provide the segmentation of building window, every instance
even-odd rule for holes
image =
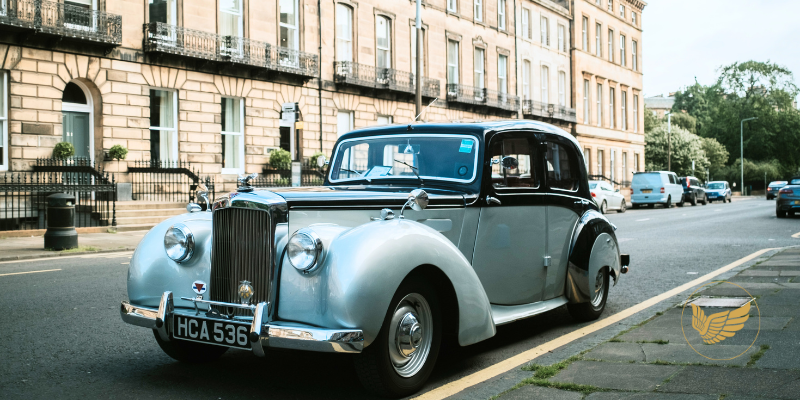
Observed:
[[[612,129],[616,128],[615,127],[615,88],[610,88],[609,91],[609,127]]]
[[[457,0],[447,0],[447,11],[455,13],[459,12],[458,11],[458,5]]]
[[[349,132],[353,130],[354,126],[354,117],[353,112],[347,111],[339,111],[337,114],[337,137]]]
[[[584,156],[585,165],[587,173],[587,174],[591,174],[590,168],[591,162],[591,150],[588,148],[584,148],[583,152]]]
[[[549,103],[549,67],[545,66],[541,66],[541,99],[542,103]]]
[[[627,130],[627,92],[622,90],[621,95],[621,128],[623,131]]]
[[[479,21],[483,21],[482,17],[483,15],[483,0],[474,0],[474,20]]]
[[[481,89],[485,88],[484,75],[484,70],[485,50],[481,48],[475,48],[474,55],[474,87]]]
[[[389,125],[393,123],[393,117],[391,116],[387,116],[377,115],[376,125]]]
[[[638,105],[639,101],[638,100],[639,95],[633,95],[633,130],[634,132],[638,132],[639,121],[638,112]]]
[[[285,48],[295,50],[299,50],[299,13],[298,0],[280,0],[279,4],[280,6],[280,31],[279,46]]]
[[[582,50],[587,51],[588,51],[588,18],[583,16],[582,21]]]
[[[548,20],[546,17],[542,17],[541,20],[541,40],[542,44],[548,46],[550,45],[549,26]]]
[[[150,89],[150,153],[151,160],[170,161],[178,161],[177,113],[177,91]]]
[[[613,148],[610,151],[610,169],[609,173],[610,175],[609,177],[611,181],[614,181],[616,176],[615,175],[615,170],[616,152]]]
[[[522,34],[525,39],[532,39],[530,12],[528,9],[524,8],[522,10]]]
[[[638,63],[637,52],[638,44],[636,40],[632,41],[632,49],[631,47],[632,53],[632,68],[634,71],[638,71]]]
[[[242,7],[241,0],[220,0],[219,29],[219,34],[225,36],[234,36],[243,37],[243,28]]]
[[[622,152],[622,157],[621,161],[622,165],[622,173],[623,177],[622,178],[623,186],[625,186],[624,182],[628,181],[628,177],[627,172],[628,174],[627,152]]]
[[[620,13],[620,17],[623,19],[625,19],[625,6],[621,4],[620,3],[619,9]]]
[[[498,0],[498,27],[501,31],[506,29],[506,1],[504,0]]]
[[[559,105],[562,106],[566,106],[566,75],[564,71],[559,71],[558,75]]]
[[[638,25],[637,24],[637,16],[636,12],[631,12],[631,21],[634,26]]]
[[[342,62],[349,62],[353,61],[353,40],[353,10],[349,6],[339,3],[336,6],[336,43],[336,60]]]
[[[410,30],[411,32],[411,71],[416,77],[417,71],[416,72],[417,57],[417,30],[415,25],[412,25]],[[422,29],[422,52],[421,50],[422,58],[422,64],[420,76],[425,76],[426,68],[425,62],[426,60],[426,52],[425,33],[425,29]]]
[[[609,29],[608,32],[608,60],[613,63],[614,62],[614,58],[613,39],[614,35],[613,30]]]
[[[639,172],[640,171],[639,166],[640,165],[639,160],[639,154],[635,154],[634,157],[634,170],[635,172]]]
[[[596,117],[597,119],[596,124],[599,128],[602,124],[602,84],[598,83],[596,89],[596,107],[597,113]]]
[[[604,159],[603,161],[604,151],[599,149],[597,151],[597,166],[596,170],[597,174],[601,176],[605,176],[604,165]]]
[[[588,125],[590,122],[590,101],[589,96],[590,88],[590,84],[589,80],[584,80],[583,91],[583,108],[584,106],[583,122]]]
[[[176,0],[149,0],[148,8],[149,16],[149,22],[159,22],[172,25],[177,25],[177,19]]]
[[[622,66],[626,66],[627,65],[626,61],[625,46],[626,42],[626,38],[624,35],[620,35],[620,62]]]
[[[452,40],[448,40],[447,65],[447,80],[448,84],[459,84],[459,42]]]
[[[391,43],[390,32],[391,34],[390,20],[383,16],[376,16],[376,66],[379,68],[391,68]]]
[[[0,71],[0,171],[7,171],[9,167],[8,152],[8,117],[7,103],[8,83],[8,74],[4,71]]]
[[[566,46],[565,48],[566,43],[565,38],[565,28],[564,26],[559,24],[557,30],[558,28],[557,36],[558,34],[558,47],[559,51],[566,52]]]
[[[244,108],[243,99],[239,98],[230,98],[222,97],[222,111],[221,119],[222,125],[222,159],[223,163],[222,170],[222,174],[237,174],[244,173]]]
[[[608,11],[612,13],[613,13],[613,0],[608,0]]]
[[[504,55],[498,55],[498,90],[501,94],[505,94],[508,92],[507,83],[507,63],[508,57]]]
[[[598,57],[602,57],[602,39],[601,37],[602,27],[600,23],[596,24],[596,33],[595,31],[596,39],[596,46],[595,55]]]
[[[523,63],[522,80],[523,78],[523,94],[524,100],[530,100],[530,84],[531,68],[531,64],[529,60],[524,60]]]

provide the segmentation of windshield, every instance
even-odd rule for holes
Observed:
[[[716,189],[714,190],[724,189],[724,183],[718,182],[714,182],[716,183],[709,183],[707,186],[708,189]]]
[[[655,186],[662,186],[662,178],[660,173],[644,173],[640,174],[635,174],[632,181],[632,186],[642,186],[646,185]]]
[[[377,136],[345,140],[338,146],[331,164],[330,182],[338,182],[364,180],[371,181],[377,179],[416,179],[415,171],[423,180],[436,180],[462,182],[471,182],[476,176],[478,146],[476,137],[464,135],[416,135],[405,135]]]

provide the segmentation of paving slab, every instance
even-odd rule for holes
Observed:
[[[783,276],[785,277],[778,276],[780,273],[780,271],[768,271],[766,272],[776,273],[776,276],[747,276],[737,275],[727,280],[740,285],[743,283],[787,283],[791,281],[792,277]]]
[[[558,400],[580,400],[583,398],[583,394],[579,392],[562,390],[532,385],[527,385],[504,394],[501,398],[504,400],[513,400],[532,399],[536,398]]]
[[[587,359],[618,362],[641,362],[645,361],[645,353],[643,352],[640,344],[635,343],[606,342],[588,352],[583,357]]]
[[[668,378],[676,374],[684,367],[678,366],[670,366],[639,364],[598,362],[590,361],[575,361],[550,380],[552,381],[591,385],[603,388],[622,390],[651,391]]]
[[[741,272],[741,273],[737,275],[738,277],[757,276],[770,276],[777,277],[781,275],[781,271],[761,270],[746,270]]]
[[[683,394],[650,392],[595,392],[585,397],[585,400],[718,400],[720,396],[716,395]]]
[[[786,370],[774,370],[747,368],[727,368],[721,367],[687,366],[671,378],[669,382],[662,385],[659,390],[663,392],[704,394],[708,393],[723,394],[734,394],[754,396],[762,396],[783,399],[796,399],[798,392],[789,396],[787,386],[800,378],[800,373]]]
[[[673,363],[699,363],[703,364],[727,366],[733,365],[740,366],[745,366],[750,359],[750,355],[758,351],[758,346],[717,344],[704,346],[698,350],[702,352],[706,357],[701,356],[687,344],[669,344],[665,345],[653,344],[642,344],[642,350],[645,354],[645,360],[650,363],[658,360]],[[728,360],[723,359],[733,357],[744,352],[741,356]]]
[[[779,290],[784,289],[782,286],[774,285],[773,287],[760,289],[748,288],[745,287],[746,292],[739,288],[727,284],[722,286],[710,288],[701,292],[703,295],[710,296],[733,297],[737,297],[746,296],[748,292],[751,296],[756,297],[768,295],[772,294]]]
[[[767,343],[770,347],[756,363],[756,368],[787,369],[791,369],[800,370],[800,331],[796,330],[786,330],[778,332],[761,332],[757,341],[758,345]],[[797,397],[800,398],[800,392]]]

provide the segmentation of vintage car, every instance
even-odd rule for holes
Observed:
[[[184,362],[206,362],[218,358],[229,348],[250,350],[258,356],[268,356],[268,348],[352,353],[358,376],[366,388],[384,397],[408,396],[421,388],[433,369],[443,336],[466,346],[494,337],[496,327],[564,306],[581,322],[598,318],[604,310],[611,278],[615,283],[628,268],[628,255],[620,255],[614,227],[599,211],[590,194],[584,158],[574,137],[551,125],[529,121],[481,123],[417,124],[361,129],[339,137],[328,165],[324,186],[265,190],[251,187],[248,178],[240,179],[240,189],[215,199],[209,211],[194,203],[187,207],[192,212],[163,221],[144,237],[131,259],[127,286],[129,300],[121,303],[123,321],[153,330],[156,341],[167,355]]]

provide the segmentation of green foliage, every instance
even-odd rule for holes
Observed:
[[[128,153],[128,149],[118,144],[111,147],[108,152],[109,157],[113,159],[121,160],[126,158]]]
[[[653,129],[657,126],[662,122],[660,118],[649,108],[645,107],[644,112],[644,129],[645,133]]]
[[[760,161],[753,161],[745,158],[744,167],[744,175],[745,185],[754,185],[760,183],[762,187],[766,176],[767,182],[774,180],[778,180],[784,177],[782,166],[778,160]],[[732,165],[723,168],[716,174],[711,174],[712,180],[725,180],[729,182],[737,182],[737,189],[741,182],[741,173],[742,173],[740,160],[737,158]]]
[[[278,149],[270,153],[270,157],[269,162],[271,167],[276,168],[286,168],[291,162],[291,155],[289,151],[282,149]]]
[[[696,134],[696,119],[690,115],[686,113],[682,112],[673,112],[670,116],[670,123],[674,126],[678,126],[688,131],[693,134]]]
[[[680,176],[693,175],[702,176],[709,164],[708,160],[703,150],[701,138],[678,126],[673,126],[671,130],[671,170]],[[646,170],[668,170],[668,124],[662,123],[650,131],[645,133],[645,150]],[[692,166],[693,159],[695,163],[695,169],[693,173]]]
[[[65,159],[71,157],[75,155],[75,148],[71,143],[67,142],[60,142],[55,145],[53,150],[53,154],[54,158],[61,159]]]

